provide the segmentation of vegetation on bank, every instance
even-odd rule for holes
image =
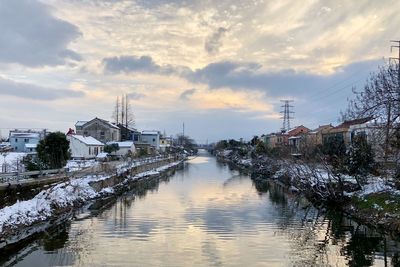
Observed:
[[[286,146],[270,147],[261,140],[255,137],[249,142],[244,143],[233,140],[222,140],[215,145],[215,154],[222,159],[249,170],[254,180],[262,182],[266,179],[276,179],[295,190],[299,190],[310,199],[317,203],[333,204],[367,221],[388,226],[400,221],[400,100],[399,96],[400,92],[399,64],[390,64],[380,68],[378,72],[371,75],[363,89],[355,93],[354,99],[350,102],[347,110],[342,114],[343,118],[352,119],[368,116],[374,118],[376,128],[380,134],[379,138],[369,139],[363,135],[353,137],[351,142],[347,147],[342,139],[333,137],[327,140],[321,145],[309,145],[304,147],[301,157],[293,157],[290,153],[290,148]],[[383,151],[384,155],[384,161],[376,162],[376,150]],[[374,143],[374,139],[385,142]]]

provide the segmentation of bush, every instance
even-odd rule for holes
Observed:
[[[50,169],[56,169],[61,168],[66,165],[67,161],[70,157],[69,146],[69,142],[64,134],[60,132],[55,132],[49,134],[42,140],[38,143],[37,148],[37,153],[38,159],[43,166],[43,168]]]
[[[112,143],[114,144],[109,144],[105,145],[103,151],[104,149],[104,152],[108,153],[112,153],[118,151],[119,149],[119,145],[116,143]]]

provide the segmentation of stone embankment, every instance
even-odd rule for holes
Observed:
[[[65,221],[72,218],[74,213],[78,208],[97,209],[103,206],[125,192],[129,191],[137,186],[143,181],[153,180],[173,174],[175,170],[182,167],[184,159],[180,159],[172,157],[163,159],[151,160],[143,164],[131,163],[126,163],[110,170],[108,165],[102,165],[103,171],[92,175],[89,174],[83,177],[70,177],[68,181],[64,181],[46,188],[29,200],[19,201],[12,205],[4,207],[0,211],[0,250],[9,249],[41,232],[56,226]]]

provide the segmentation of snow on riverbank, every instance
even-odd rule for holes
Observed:
[[[2,231],[8,228],[16,228],[23,225],[30,225],[37,222],[45,220],[52,216],[54,209],[72,206],[76,203],[81,203],[105,194],[111,194],[115,191],[112,187],[104,188],[100,192],[96,192],[90,185],[90,183],[106,179],[111,176],[98,176],[90,175],[83,178],[72,179],[72,180],[58,184],[41,192],[32,199],[25,201],[19,201],[13,205],[5,207],[0,210],[0,236]],[[155,175],[165,170],[177,165],[182,162],[179,161],[145,172],[129,178],[130,179],[136,179],[151,175]]]
[[[93,159],[89,160],[69,160],[66,165],[66,169],[67,167],[69,171],[75,171],[82,170],[82,169],[95,166],[99,164],[99,162],[98,162]]]
[[[71,206],[76,202],[83,201],[96,197],[98,195],[89,184],[89,182],[102,180],[108,178],[107,176],[88,176],[81,179],[74,179],[67,182],[60,183],[53,187],[41,192],[32,199],[25,201],[19,201],[13,205],[4,208],[0,210],[0,232],[2,232],[4,228],[11,227],[16,227],[20,225],[29,225],[35,222],[44,220],[51,216],[53,209]]]
[[[176,166],[180,164],[182,162],[180,161],[177,162],[174,162],[164,166],[162,166],[153,170],[151,170],[144,172],[138,174],[132,177],[129,178],[132,179],[136,179],[144,177],[154,175],[156,175],[161,174],[159,173],[168,169]]]

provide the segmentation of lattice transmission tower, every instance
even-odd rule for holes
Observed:
[[[289,104],[295,101],[293,100],[282,100],[280,101],[284,104],[281,106],[283,109],[283,111],[279,112],[283,114],[283,116],[281,117],[283,120],[283,126],[281,129],[282,132],[286,132],[289,131],[290,127],[290,120],[294,118],[293,116],[294,112],[290,110],[295,106]]]

